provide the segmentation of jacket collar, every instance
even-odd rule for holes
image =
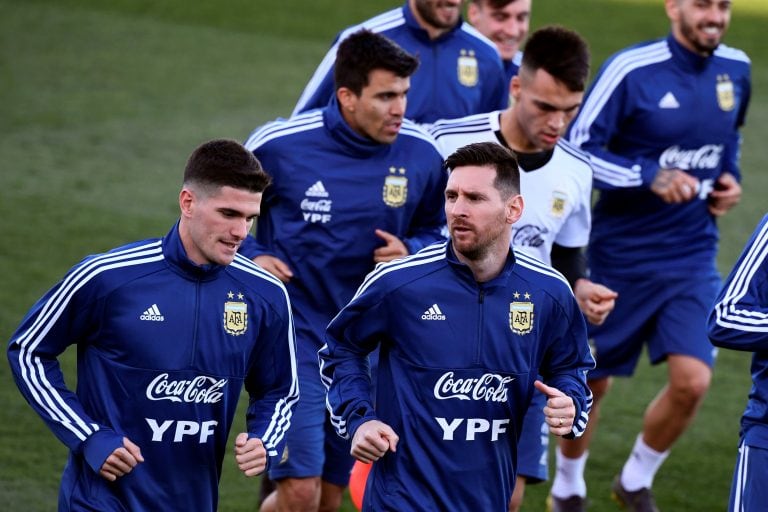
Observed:
[[[356,157],[370,157],[387,151],[390,145],[380,143],[366,137],[362,136],[355,132],[342,116],[338,102],[334,95],[323,114],[325,128],[327,129],[331,137],[340,145],[343,152]]]
[[[667,43],[675,61],[685,70],[697,72],[705,69],[711,60],[711,56],[706,57],[692,51],[685,47],[677,41],[671,32],[667,37]]]
[[[446,245],[446,258],[453,270],[465,281],[471,281],[476,286],[485,289],[503,286],[506,286],[513,272],[514,267],[516,263],[514,252],[511,246],[510,246],[507,258],[504,266],[501,272],[496,277],[489,281],[482,283],[477,283],[471,270],[467,265],[463,263],[458,259],[452,246],[450,238]]]
[[[191,279],[208,280],[214,279],[225,267],[224,265],[212,264],[199,265],[190,260],[183,246],[179,232],[179,221],[177,221],[171,229],[165,236],[162,241],[163,253],[165,259],[171,267],[179,273]]]

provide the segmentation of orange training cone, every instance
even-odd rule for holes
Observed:
[[[359,461],[355,461],[350,475],[349,488],[351,500],[358,511],[362,510],[363,498],[367,480],[372,464],[366,464]]]

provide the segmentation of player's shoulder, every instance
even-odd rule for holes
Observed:
[[[273,303],[277,300],[283,303],[287,301],[288,293],[283,283],[276,277],[248,258],[238,253],[237,253],[233,261],[227,267],[227,271],[232,277],[250,289],[257,291],[259,296],[263,297],[268,303]]]
[[[635,71],[650,67],[672,59],[672,54],[667,39],[662,39],[640,42],[622,49],[610,56],[603,65],[599,74],[601,79],[613,82],[620,80],[625,76]]]
[[[446,252],[447,241],[441,241],[426,247],[414,254],[384,263],[379,263],[366,277],[356,293],[356,297],[364,293],[374,293],[378,295],[383,295],[402,286],[410,283],[447,265]]]
[[[324,109],[315,109],[294,116],[290,118],[279,118],[265,124],[253,131],[246,140],[244,145],[248,150],[253,151],[272,141],[279,140],[288,137],[305,135],[309,132],[322,128],[324,123],[323,116]]]
[[[386,35],[391,31],[400,27],[404,26],[406,22],[402,7],[397,7],[374,16],[360,23],[348,27],[341,32],[337,38],[339,41],[360,30],[365,29],[375,33],[380,33]]]
[[[732,61],[750,66],[751,64],[751,60],[746,52],[737,48],[731,47],[721,43],[716,49],[713,55],[716,58],[723,59],[727,61]]]
[[[102,294],[118,288],[125,283],[165,269],[163,247],[163,239],[153,238],[122,245],[103,253],[89,255],[70,269],[64,279],[66,286],[70,286],[74,289],[84,289],[97,290]]]
[[[515,272],[519,277],[535,284],[552,296],[561,301],[565,297],[572,297],[572,292],[569,283],[563,275],[552,267],[542,261],[515,248],[513,248],[515,259]]]
[[[438,140],[443,137],[484,132],[498,128],[498,112],[474,114],[458,118],[448,119],[440,119],[429,126],[429,132],[434,138]]]
[[[410,144],[423,145],[433,150],[439,157],[439,149],[436,141],[433,135],[429,132],[428,128],[408,119],[404,119],[401,128],[400,132],[396,141],[404,142]]]
[[[434,136],[441,153],[445,159],[457,149],[471,143],[482,142],[498,142],[495,132],[499,130],[499,111],[489,113],[475,114],[460,118],[440,120],[430,126],[430,133]]]
[[[472,44],[475,52],[480,52],[480,56],[485,56],[500,60],[500,54],[494,42],[466,21],[462,21],[460,27],[455,32],[456,36],[465,42]]]
[[[590,159],[589,154],[570,141],[564,138],[560,138],[556,145],[556,152],[559,158],[568,161],[568,168],[574,170],[579,173],[585,173],[591,180],[592,172],[592,165]]]

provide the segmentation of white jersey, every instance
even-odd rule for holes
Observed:
[[[550,157],[543,165],[534,169],[527,169],[520,165],[521,191],[524,197],[525,205],[522,217],[512,226],[512,245],[546,263],[551,264],[550,252],[554,243],[566,247],[583,247],[588,243],[591,220],[591,196],[592,170],[587,155],[567,141],[560,139]],[[438,142],[438,147],[444,158],[462,146],[478,142],[494,142],[504,145],[500,129],[501,110],[457,119],[436,121],[429,129]]]

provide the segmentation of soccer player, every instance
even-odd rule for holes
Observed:
[[[447,176],[433,138],[404,117],[411,75],[419,61],[383,35],[364,30],[346,37],[339,46],[335,69],[336,95],[327,107],[266,125],[252,133],[246,144],[270,171],[275,182],[265,194],[256,234],[258,243],[243,252],[285,282],[294,306],[302,397],[295,414],[291,431],[287,435],[287,452],[280,464],[270,468],[270,479],[277,481],[277,493],[265,500],[263,510],[298,510],[317,509],[338,510],[353,462],[347,441],[336,435],[326,417],[325,392],[317,367],[317,356],[328,323],[351,298],[357,287],[375,264],[404,256],[443,238],[441,231],[445,222],[441,199]]]
[[[527,36],[529,29],[531,10],[531,0],[470,0],[467,9],[467,18],[471,25],[488,38],[493,41],[502,58],[507,84],[518,72],[523,57],[520,48]]]
[[[671,33],[664,39],[635,45],[612,56],[601,68],[567,137],[590,154],[599,198],[593,210],[593,221],[588,256],[592,279],[617,291],[620,297],[613,312],[602,326],[589,328],[596,352],[597,367],[589,376],[596,407],[587,434],[573,443],[560,443],[556,474],[551,491],[557,510],[583,510],[587,491],[583,476],[589,442],[600,413],[600,400],[609,389],[612,376],[631,376],[645,343],[652,364],[667,362],[669,380],[645,411],[641,433],[637,437],[630,456],[611,485],[616,499],[630,510],[657,510],[651,488],[656,473],[675,442],[691,424],[709,386],[715,351],[708,339],[705,320],[721,284],[715,265],[718,235],[715,217],[723,215],[740,200],[739,129],[744,122],[750,95],[750,61],[743,52],[720,44],[730,22],[731,2],[724,0],[665,0],[666,12],[671,22]]]
[[[319,355],[333,421],[339,433],[352,439],[352,454],[360,461],[373,464],[364,497],[363,510],[470,510],[507,510],[517,469],[517,446],[523,418],[534,392],[548,396],[544,414],[551,434],[570,437],[580,435],[586,425],[591,398],[584,374],[594,365],[586,339],[585,322],[566,280],[548,266],[510,247],[512,227],[524,212],[515,154],[493,141],[467,145],[449,156],[446,163],[451,171],[445,191],[445,210],[450,238],[403,259],[380,265],[368,275],[352,300],[329,325],[325,345]],[[367,355],[378,347],[380,351],[376,405],[372,404]]]
[[[589,54],[587,43],[576,33],[562,27],[548,26],[535,31],[526,44],[519,75],[512,78],[510,85],[512,105],[505,110],[434,123],[431,130],[443,155],[447,155],[468,143],[485,141],[498,143],[515,151],[521,172],[521,188],[527,200],[522,217],[512,228],[512,243],[515,248],[554,266],[564,274],[573,288],[581,309],[591,323],[601,324],[613,307],[616,293],[587,279],[583,249],[589,239],[592,171],[587,156],[568,142],[560,138],[581,104],[589,70]],[[510,507],[511,512],[518,510],[522,502],[526,481],[537,483],[548,478],[547,456],[548,438],[542,412],[543,402],[537,395],[526,417],[521,436],[518,477]]]
[[[61,482],[58,511],[85,510],[113,511],[142,510],[216,511],[218,486],[225,447],[243,383],[250,396],[247,418],[248,432],[236,436],[235,451],[238,467],[249,477],[276,463],[298,394],[293,327],[288,295],[279,280],[236,252],[259,213],[262,194],[270,179],[256,158],[236,141],[214,140],[199,146],[189,158],[179,199],[181,217],[164,238],[138,242],[84,259],[33,306],[9,341],[8,356],[13,374],[24,397],[71,452]],[[77,391],[67,389],[57,358],[69,345],[78,345]]]
[[[490,41],[461,19],[462,0],[407,0],[403,6],[384,13],[362,23],[346,29],[339,34],[307,85],[294,109],[293,115],[315,108],[326,106],[334,94],[333,71],[338,45],[347,37],[363,28],[379,33],[391,39],[404,49],[420,59],[419,67],[412,76],[406,117],[418,123],[430,123],[441,118],[451,118],[503,108],[507,103],[507,83],[498,52]]]
[[[749,401],[741,421],[739,453],[731,490],[729,512],[757,512],[765,509],[768,498],[768,491],[764,479],[768,465],[768,418],[764,404],[768,399],[768,288],[768,260],[768,214],[759,223],[727,279],[709,315],[708,324],[709,337],[714,345],[724,348],[754,352],[751,365],[753,385],[749,395]]]

